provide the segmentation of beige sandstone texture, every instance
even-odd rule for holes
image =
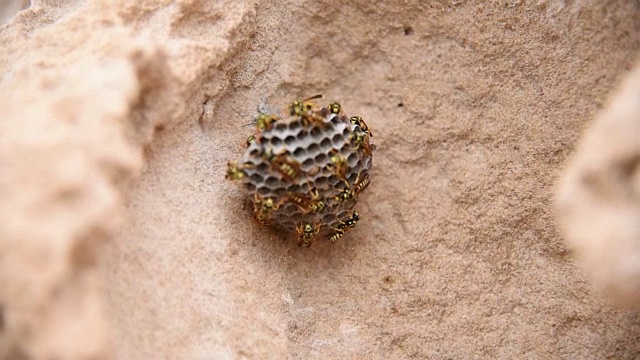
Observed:
[[[557,227],[552,198],[561,173],[582,134],[640,56],[640,6],[637,1],[352,1],[140,0],[34,0],[29,8],[5,19],[0,38],[0,357],[11,359],[591,359],[637,359],[640,353],[640,314],[610,304],[606,293],[595,289],[575,262]],[[223,179],[227,160],[238,158],[250,128],[245,126],[263,97],[274,105],[318,93],[341,102],[349,114],[361,114],[373,129],[376,146],[371,185],[357,206],[363,220],[338,243],[317,242],[311,249],[298,249],[292,239],[258,227],[237,186]],[[593,156],[597,172],[622,158],[623,143],[599,154],[595,147],[607,147],[607,131],[624,138],[622,126],[633,126],[631,116],[616,122],[616,101],[611,114],[594,124],[568,174]],[[632,237],[634,219],[594,220],[571,212],[572,206],[593,206],[587,198],[558,207],[566,234],[612,225],[632,227],[614,234]],[[607,217],[629,204],[614,192],[592,201],[614,201]],[[604,271],[622,280],[633,277],[614,268]],[[623,180],[637,185],[637,170]],[[617,287],[615,300],[632,290]],[[587,264],[599,265],[586,251]],[[612,235],[604,230],[592,237]]]
[[[558,205],[561,222],[567,238],[586,269],[602,290],[623,305],[640,309],[640,64],[627,78],[623,87],[612,99],[610,104],[603,110],[582,140],[576,155],[562,180],[558,195]]]

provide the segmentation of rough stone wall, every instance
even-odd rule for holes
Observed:
[[[562,180],[557,199],[561,224],[567,239],[588,272],[600,288],[620,304],[640,309],[640,65],[629,75],[622,87],[612,98],[609,105],[600,113],[596,121],[589,129]]]
[[[580,136],[637,59],[640,42],[640,8],[636,1],[539,1],[465,1],[280,1],[42,0],[7,20],[0,30],[0,353],[6,359],[201,358],[617,358],[633,358],[640,353],[640,321],[636,313],[617,309],[604,294],[593,289],[574,262],[555,225],[552,196],[561,171]],[[239,192],[223,179],[227,160],[240,155],[247,123],[263,97],[276,104],[322,92],[365,118],[374,131],[378,150],[371,175],[374,180],[359,204],[362,219],[345,242],[316,244],[307,252],[255,223]]]

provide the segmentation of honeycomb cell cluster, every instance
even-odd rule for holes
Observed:
[[[372,131],[359,116],[348,117],[337,102],[332,102],[326,107],[318,107],[310,100],[296,100],[289,105],[288,116],[282,117],[262,111],[254,119],[256,130],[246,141],[246,150],[238,163],[229,162],[227,170],[227,178],[239,181],[244,187],[253,204],[253,214],[260,224],[298,234],[298,245],[308,247],[318,238],[325,238],[333,242],[341,238],[344,233],[355,226],[360,217],[354,209],[359,197],[369,184],[370,180],[369,172],[375,147],[370,141]]]

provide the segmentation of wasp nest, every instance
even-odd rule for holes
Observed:
[[[296,232],[299,240],[298,245],[309,247],[316,237],[325,237],[334,242],[343,236],[346,231],[354,227],[359,219],[359,215],[353,208],[356,204],[359,196],[369,185],[369,171],[375,146],[370,143],[371,131],[360,116],[347,117],[337,102],[331,102],[328,107],[317,107],[311,100],[318,97],[295,101],[289,105],[289,116],[283,117],[261,111],[255,118],[256,132],[247,139],[247,148],[239,163],[228,163],[227,178],[239,181],[243,184],[254,205],[254,217],[264,226],[273,226],[291,232]]]

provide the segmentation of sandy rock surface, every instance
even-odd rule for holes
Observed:
[[[0,31],[0,348],[2,358],[64,359],[149,358],[433,359],[510,358],[633,359],[640,354],[640,320],[638,313],[618,309],[587,282],[557,230],[552,203],[555,182],[582,132],[638,59],[640,42],[640,7],[636,1],[541,1],[529,6],[520,1],[386,1],[381,3],[318,1],[213,1],[42,0],[7,20]],[[318,242],[309,250],[298,249],[292,240],[257,226],[237,187],[223,179],[227,160],[237,158],[250,128],[245,127],[263,97],[273,105],[317,93],[339,100],[348,112],[362,115],[373,129],[377,146],[370,186],[357,206],[363,220],[337,244]]]
[[[577,152],[562,180],[558,193],[558,205],[560,218],[564,233],[588,272],[602,290],[623,305],[640,309],[640,63],[627,78],[622,88],[613,96],[610,104],[603,110],[582,140]]]

